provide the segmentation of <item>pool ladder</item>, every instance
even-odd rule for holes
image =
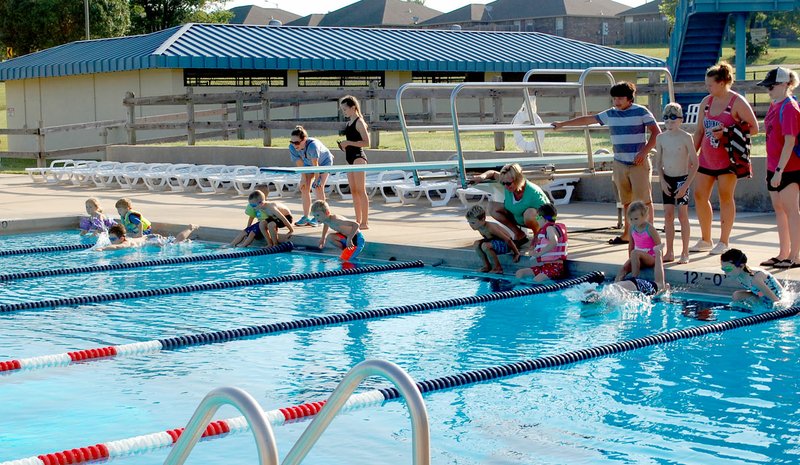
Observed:
[[[373,376],[381,376],[392,382],[405,400],[410,413],[412,425],[412,452],[414,465],[430,465],[430,439],[428,415],[422,396],[411,377],[402,368],[391,362],[380,360],[368,360],[358,364],[349,371],[333,392],[328,400],[294,445],[285,458],[282,465],[297,465],[301,463],[333,419],[364,379]],[[207,426],[218,409],[225,404],[232,405],[242,413],[254,436],[259,456],[259,465],[279,465],[277,446],[270,424],[257,401],[245,391],[234,387],[222,387],[209,392],[199,405],[165,461],[163,465],[183,465],[191,451],[200,439]]]

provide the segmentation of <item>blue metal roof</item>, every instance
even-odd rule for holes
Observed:
[[[162,68],[250,69],[351,70],[523,72],[531,69],[571,69],[595,66],[620,66],[661,67],[666,64],[661,60],[607,47],[540,33],[463,31],[412,29],[301,27],[215,24],[189,24],[146,35],[74,42],[0,63],[0,81],[97,73]]]

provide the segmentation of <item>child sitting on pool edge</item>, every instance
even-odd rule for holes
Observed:
[[[132,203],[130,199],[126,198],[122,198],[117,201],[115,206],[120,216],[120,221],[129,234],[134,238],[138,238],[151,233],[151,223],[138,212],[132,209]]]
[[[150,245],[163,246],[170,244],[175,244],[183,242],[189,239],[191,235],[200,227],[191,223],[188,228],[176,234],[174,237],[166,238],[157,234],[150,234],[146,236],[138,237],[128,237],[126,229],[121,224],[116,224],[108,229],[108,237],[111,244],[107,246],[95,248],[96,251],[106,251]]]
[[[566,276],[565,263],[567,259],[568,236],[565,225],[561,223],[556,223],[557,209],[553,204],[545,204],[538,208],[537,221],[539,225],[539,229],[534,239],[533,251],[530,257],[532,267],[517,270],[516,279],[523,279],[532,277],[534,282],[543,282],[549,280],[560,279]]]
[[[79,225],[80,230],[80,235],[97,235],[105,231],[110,227],[116,224],[115,221],[105,216],[97,198],[91,197],[85,201],[85,208],[89,218],[81,218]]]
[[[486,221],[486,211],[481,205],[475,205],[467,211],[465,216],[470,227],[481,234],[482,238],[473,242],[473,247],[477,255],[481,258],[484,266],[477,271],[503,274],[503,269],[499,261],[498,254],[513,253],[513,261],[518,262],[520,258],[520,252],[510,236],[500,224]]]
[[[311,205],[310,212],[313,218],[323,225],[322,233],[318,248],[323,249],[327,241],[342,251],[340,258],[344,261],[349,261],[354,259],[360,254],[363,249],[365,242],[363,235],[360,231],[360,227],[359,223],[338,215],[331,214],[329,206],[326,201],[318,200]],[[328,237],[329,228],[337,233]]]
[[[231,247],[248,247],[255,239],[265,239],[269,246],[278,245],[279,241],[277,229],[284,227],[288,228],[287,240],[294,231],[291,212],[287,206],[281,203],[266,201],[269,191],[267,186],[260,185],[248,197],[248,204],[245,210],[248,220],[246,228],[241,231],[229,245]]]
[[[642,268],[649,268],[655,266],[656,246],[661,245],[661,239],[659,233],[655,228],[648,220],[648,207],[643,201],[635,201],[630,203],[627,212],[627,217],[629,221],[631,240],[629,243],[629,258],[617,273],[615,280],[618,282],[624,279],[628,274],[635,278],[639,276]]]

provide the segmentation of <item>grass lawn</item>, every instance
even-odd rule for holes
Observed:
[[[7,128],[6,100],[5,85],[4,83],[0,83],[0,128]],[[8,150],[8,145],[7,136],[0,136],[0,151],[4,151]]]

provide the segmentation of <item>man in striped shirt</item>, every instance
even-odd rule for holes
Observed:
[[[652,224],[653,218],[651,183],[652,167],[649,156],[650,151],[654,148],[657,135],[661,132],[651,112],[645,107],[634,103],[636,88],[633,83],[623,81],[613,85],[610,91],[614,107],[594,115],[581,116],[567,121],[551,123],[556,129],[566,126],[581,126],[596,123],[608,126],[614,153],[613,176],[620,200],[626,212],[631,201],[640,200],[648,206],[650,223]],[[625,213],[625,226],[622,235],[608,241],[612,244],[621,244],[630,242],[629,221]]]

